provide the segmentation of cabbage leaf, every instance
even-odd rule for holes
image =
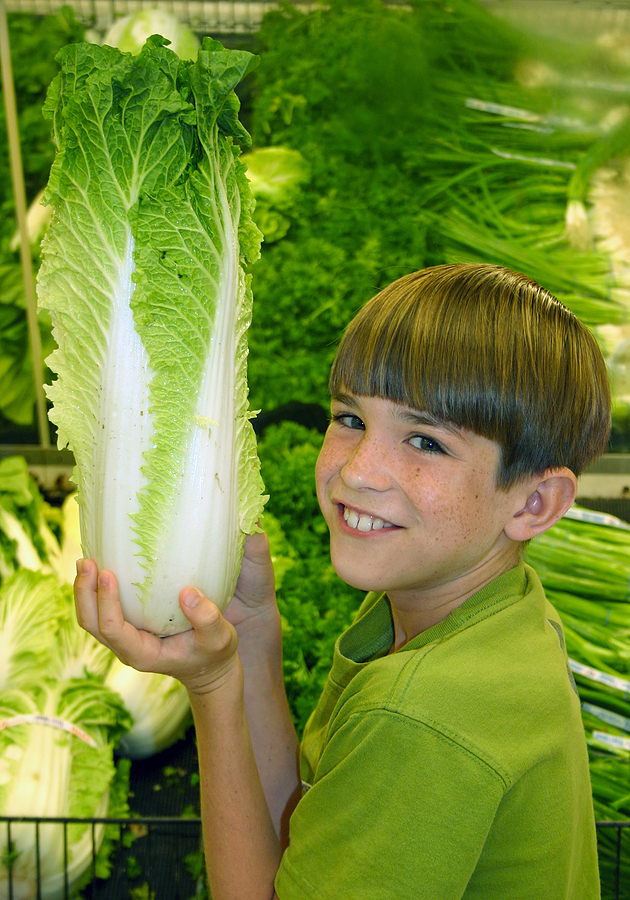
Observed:
[[[114,659],[105,677],[104,684],[119,695],[132,718],[134,725],[122,736],[116,751],[119,755],[132,760],[141,760],[152,756],[168,748],[185,736],[186,730],[192,721],[187,691],[181,683],[170,676],[147,672],[140,672]]]
[[[154,35],[138,56],[86,43],[67,46],[57,55],[62,71],[51,84],[44,112],[52,119],[57,151],[45,197],[55,211],[43,243],[38,285],[39,306],[50,311],[57,349],[47,361],[57,377],[48,390],[60,448],[68,445],[75,455],[83,553],[117,574],[125,617],[137,626],[163,635],[189,628],[176,600],[181,587],[193,583],[224,608],[232,597],[246,533],[254,532],[265,501],[247,395],[247,332],[253,307],[250,278],[243,269],[259,256],[261,236],[252,219],[254,203],[237,142],[250,142],[238,118],[239,103],[233,89],[257,62],[249,52],[224,49],[220,43],[206,37],[195,62],[182,61]]]

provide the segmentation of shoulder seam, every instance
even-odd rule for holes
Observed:
[[[514,782],[507,771],[496,762],[488,757],[481,749],[436,721],[427,716],[416,716],[412,717],[398,711],[384,707],[365,706],[353,711],[346,721],[354,718],[372,714],[390,717],[407,725],[431,731],[437,738],[456,748],[472,759],[482,768],[486,770],[501,783],[505,792],[511,788]],[[332,737],[334,732],[329,733],[329,741]]]

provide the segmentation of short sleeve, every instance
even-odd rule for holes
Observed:
[[[460,900],[473,872],[505,789],[503,778],[469,748],[430,725],[381,709],[351,715],[328,742],[319,762],[313,786],[303,796],[290,821],[290,842],[276,878],[276,890],[280,900],[366,900],[377,897],[381,900],[421,897]]]

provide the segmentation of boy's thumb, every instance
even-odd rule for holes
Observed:
[[[222,615],[220,609],[200,591],[193,587],[189,586],[180,591],[180,606],[184,614],[191,624],[196,629],[204,629],[209,628],[213,629],[222,622]]]
[[[194,609],[202,598],[204,596],[196,588],[188,587],[182,590],[180,597],[182,605],[188,609]]]

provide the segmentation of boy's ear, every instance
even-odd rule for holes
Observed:
[[[504,530],[506,535],[513,540],[519,542],[527,541],[555,525],[573,503],[577,492],[577,479],[574,473],[566,468],[550,469],[529,483],[527,497],[524,505],[509,520]]]

